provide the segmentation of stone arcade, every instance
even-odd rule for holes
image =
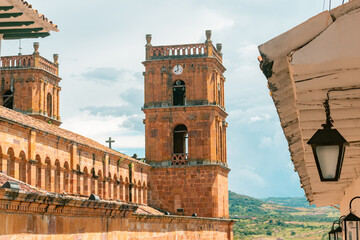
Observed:
[[[95,239],[232,239],[232,226],[234,222],[228,219],[228,192],[227,175],[229,171],[226,161],[226,115],[224,101],[224,83],[221,46],[214,47],[211,41],[211,32],[207,31],[206,43],[155,47],[151,45],[151,36],[147,35],[145,69],[145,103],[143,109],[145,113],[146,163],[127,156],[80,135],[60,128],[59,97],[60,85],[58,55],[54,54],[53,62],[40,56],[38,43],[34,43],[34,54],[1,57],[0,83],[0,186],[7,182],[11,183],[8,187],[0,189],[0,239],[40,239],[44,237],[54,239],[75,239],[84,238]],[[18,39],[30,37],[44,37],[58,28],[22,0],[0,0],[0,33],[0,39]]]

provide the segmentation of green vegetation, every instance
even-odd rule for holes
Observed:
[[[229,203],[230,217],[238,220],[234,225],[234,239],[272,239],[276,240],[281,239],[313,239],[327,239],[327,234],[331,227],[333,221],[339,218],[339,211],[333,208],[328,207],[322,208],[317,208],[310,206],[305,198],[269,198],[260,200],[244,195],[237,194],[233,192],[229,191]]]

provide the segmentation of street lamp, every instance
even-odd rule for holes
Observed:
[[[307,144],[311,145],[314,156],[321,181],[338,181],[340,175],[344,157],[345,147],[349,144],[344,138],[336,129],[332,129],[333,125],[332,126],[333,121],[330,115],[330,111],[328,99],[324,103],[325,110],[326,116],[326,123],[322,125],[323,129],[319,129],[311,138],[307,143]]]
[[[350,213],[345,217],[343,219],[343,226],[345,233],[345,240],[359,240],[360,238],[360,231],[359,233],[360,227],[360,218],[353,214],[352,211],[351,205],[353,201],[354,200],[360,198],[359,196],[353,197],[349,204]]]
[[[332,225],[331,231],[328,233],[329,237],[329,240],[342,240],[342,229],[340,225],[342,218],[344,218],[344,216],[343,216],[339,218],[339,220],[334,221]],[[334,228],[335,224],[338,224],[338,227],[336,228]]]

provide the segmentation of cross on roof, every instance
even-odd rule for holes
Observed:
[[[114,143],[115,141],[116,140],[112,140],[110,136],[108,141],[107,139],[106,142],[107,143],[109,143],[109,147],[111,150],[111,143]]]

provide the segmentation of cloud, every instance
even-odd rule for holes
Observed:
[[[254,117],[251,117],[250,120],[251,123],[258,122],[270,119],[272,117],[268,114],[263,114],[265,115],[259,115],[261,116],[258,115]]]
[[[120,69],[109,67],[102,67],[98,68],[94,68],[88,71],[81,74],[80,73],[80,77],[84,80],[89,81],[94,81],[101,84],[108,84],[112,82],[116,82],[121,81],[122,83],[127,82],[137,82],[141,81],[142,77],[139,73],[134,72],[122,69]]]

